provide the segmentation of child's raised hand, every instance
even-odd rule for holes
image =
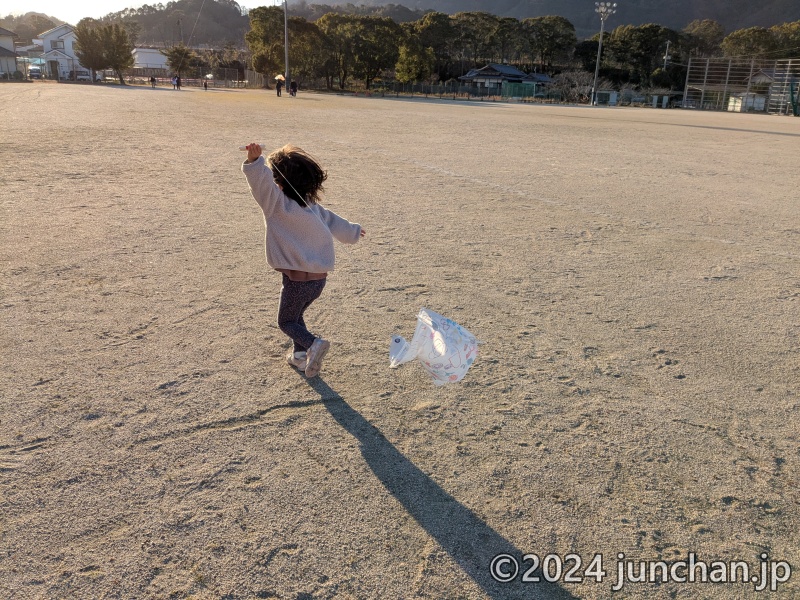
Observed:
[[[261,156],[262,152],[260,145],[256,143],[251,143],[246,146],[248,154],[248,159],[247,157],[248,162],[254,162],[257,158]]]

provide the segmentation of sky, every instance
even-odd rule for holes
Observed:
[[[145,4],[158,4],[158,0],[152,0],[148,2],[135,0],[4,0],[0,9],[0,16],[24,14],[28,12],[39,12],[59,19],[75,26],[81,19],[86,17],[99,18],[113,12],[117,12],[126,8],[137,8]]]
[[[28,12],[39,12],[66,22],[75,26],[81,19],[86,17],[99,18],[111,13],[120,11],[126,8],[137,8],[145,4],[158,4],[159,0],[142,1],[138,0],[3,0],[0,6],[0,18],[12,14],[24,14]],[[278,0],[263,0],[259,2],[253,2],[252,5],[263,6],[277,5]],[[239,1],[240,5],[247,6],[251,3]],[[168,0],[160,0],[164,5]]]

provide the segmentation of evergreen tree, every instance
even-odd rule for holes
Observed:
[[[451,50],[455,37],[455,32],[451,19],[447,14],[439,12],[431,12],[413,24],[413,29],[422,47],[432,49],[435,58],[434,69],[440,81],[446,80],[453,76]]]
[[[74,47],[75,54],[81,65],[91,70],[93,84],[96,80],[96,73],[110,67],[106,45],[102,31],[103,29],[99,22],[90,18],[85,18],[80,21],[75,29],[75,33],[76,39]]]
[[[184,43],[179,44],[160,51],[166,58],[167,64],[175,74],[180,75],[183,70],[189,67],[198,60],[197,55],[189,48]]]
[[[430,79],[435,63],[435,56],[432,48],[425,48],[416,40],[411,40],[400,46],[399,53],[399,57],[395,69],[395,76],[398,81],[402,83],[409,83],[419,81],[424,81]]]
[[[105,25],[101,31],[102,38],[104,42],[107,63],[109,68],[113,69],[119,79],[120,83],[124,85],[123,71],[132,67],[135,61],[132,53],[134,46],[130,39],[126,30],[119,24]]]
[[[373,81],[385,70],[393,68],[398,61],[400,44],[404,36],[401,27],[389,17],[357,17],[355,25],[355,29],[353,53],[353,71],[354,75],[364,80],[366,89],[370,88]]]
[[[331,87],[333,80],[338,80],[339,89],[345,89],[353,70],[354,58],[353,49],[355,42],[356,29],[355,24],[356,18],[350,15],[328,13],[315,22],[328,41],[329,56],[324,66],[326,73],[325,77]]]
[[[275,74],[284,72],[284,17],[283,10],[278,7],[262,7],[251,10],[249,14],[250,22],[250,29],[244,37],[251,53],[255,70],[269,77]]]
[[[543,71],[549,70],[557,58],[567,59],[575,47],[577,40],[575,29],[572,23],[563,17],[557,16],[544,16],[524,19],[523,23],[531,52],[540,65]]]
[[[683,45],[690,54],[705,57],[718,55],[720,52],[720,45],[725,36],[724,29],[718,22],[708,19],[692,21],[683,31],[684,35]]]
[[[785,23],[771,27],[770,31],[774,38],[776,51],[774,58],[792,58],[800,55],[800,21],[796,21],[791,23]]]
[[[776,50],[777,46],[777,41],[773,33],[769,30],[763,27],[749,27],[751,28],[742,29],[735,31],[725,37],[721,44],[725,56],[737,58],[763,58],[768,56]]]

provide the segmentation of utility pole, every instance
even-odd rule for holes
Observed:
[[[667,40],[666,45],[666,51],[664,57],[664,70],[665,72],[667,68],[667,64],[669,56],[669,52],[670,40]]]

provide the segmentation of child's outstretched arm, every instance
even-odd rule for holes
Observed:
[[[360,238],[365,237],[365,230],[358,224],[350,222],[331,211],[318,204],[314,206],[322,220],[327,226],[334,238],[343,243],[348,244],[354,244],[358,242]]]
[[[274,181],[272,172],[262,156],[262,150],[260,145],[256,143],[251,143],[246,146],[248,155],[242,166],[242,170],[248,181],[253,197],[267,214],[281,197],[282,193],[280,189]]]

